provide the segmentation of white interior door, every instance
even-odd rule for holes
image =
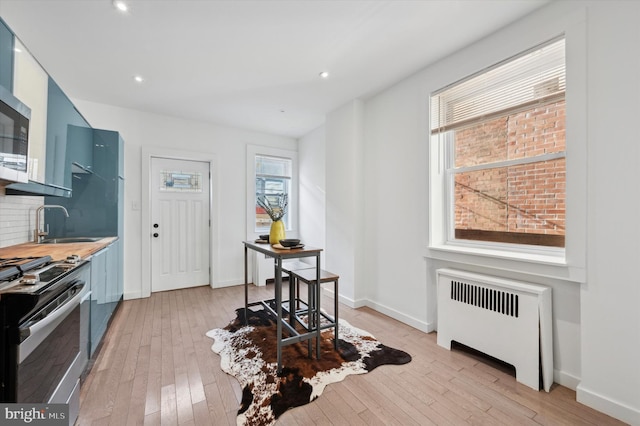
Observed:
[[[151,240],[151,291],[154,292],[206,285],[210,283],[210,162],[205,162],[153,157],[151,163],[150,193],[151,197],[151,228],[149,233]]]

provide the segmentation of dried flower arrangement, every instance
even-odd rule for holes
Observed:
[[[269,216],[272,221],[275,222],[282,219],[282,217],[286,214],[288,205],[288,193],[280,193],[282,194],[268,195],[270,196],[263,195],[257,197],[257,204],[264,209]],[[276,198],[275,204],[271,203],[270,199],[274,199],[272,198]]]

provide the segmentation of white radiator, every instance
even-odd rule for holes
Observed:
[[[540,375],[542,379],[543,388],[548,392],[553,381],[552,316],[551,288],[532,284],[450,269],[437,269],[438,305],[437,344],[450,350],[452,340],[494,357],[514,366],[516,370],[516,380],[536,390],[540,390]]]

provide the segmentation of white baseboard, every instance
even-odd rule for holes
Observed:
[[[577,401],[599,411],[618,419],[631,425],[640,425],[640,409],[635,407],[631,407],[618,401],[612,399],[586,388],[581,384],[577,386],[576,393],[576,397]]]
[[[123,299],[125,300],[129,300],[142,298],[142,296],[141,292],[137,291],[138,292],[125,292],[123,295]]]
[[[220,281],[213,283],[210,287],[213,289],[218,288],[229,287],[233,286],[244,285],[244,281],[240,282],[236,280],[228,280],[224,281]]]
[[[363,307],[368,307],[413,327],[419,330],[427,333],[435,331],[435,324],[425,322],[404,314],[396,310],[389,308],[384,305],[374,302],[368,299],[363,299],[355,300],[339,295],[339,302],[346,305],[351,308],[355,309]],[[328,288],[323,288],[324,292],[332,297],[334,293],[332,289]]]
[[[581,379],[578,377],[560,370],[554,369],[554,382],[566,387],[575,391],[580,383]]]
[[[370,300],[367,300],[366,305],[368,307],[413,327],[423,332],[428,333],[435,331],[435,324],[423,321],[405,314],[401,312]]]
[[[356,309],[365,306],[362,302],[363,301],[356,301],[353,299],[348,298],[342,295],[339,295],[339,303],[341,303],[353,309]],[[333,290],[326,288],[321,289],[326,293],[330,295],[331,297],[335,296]]]
[[[339,302],[344,304],[354,309],[364,307],[368,307],[422,331],[429,333],[435,330],[434,324],[430,324],[407,315],[378,303],[372,301],[368,299],[361,299],[357,301],[347,298],[340,294],[339,298]],[[333,297],[333,291],[325,287],[324,291]]]

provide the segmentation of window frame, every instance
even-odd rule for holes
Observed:
[[[298,156],[297,151],[263,146],[251,145],[247,145],[247,156],[246,160],[247,168],[247,182],[246,201],[247,207],[246,214],[247,218],[246,233],[249,240],[256,239],[260,235],[268,233],[270,227],[256,228],[256,204],[255,195],[257,190],[256,185],[256,157],[259,156],[286,159],[291,161],[291,172],[290,185],[288,197],[288,209],[287,214],[288,220],[286,232],[293,237],[298,233]]]
[[[527,98],[521,98],[520,103],[515,103],[504,94],[499,95],[508,105],[492,110],[469,113],[461,120],[448,116],[450,110],[442,102],[442,97],[449,102],[457,100],[449,98],[452,94],[466,93],[472,88],[474,94],[483,96],[488,93],[485,89],[481,92],[476,88],[478,84],[486,84],[491,74],[503,74],[503,69],[507,68],[507,80],[501,79],[499,84],[512,84],[510,77],[513,73],[515,62],[530,68],[532,60],[536,61],[537,51],[551,46],[549,58],[554,62],[544,64],[555,68],[545,68],[545,73],[541,78],[549,78],[548,70],[556,70],[560,63],[555,60],[558,43],[562,42],[563,54],[562,70],[566,70],[566,41],[564,35],[529,48],[514,56],[450,85],[431,94],[430,99],[431,122],[430,143],[444,143],[444,149],[441,153],[444,166],[444,191],[445,195],[443,204],[446,229],[446,242],[450,244],[464,243],[474,241],[481,246],[492,247],[496,244],[511,246],[520,251],[521,247],[542,246],[544,251],[550,247],[559,247],[564,249],[564,233],[560,238],[552,234],[524,233],[475,229],[456,229],[456,176],[467,173],[489,170],[507,170],[512,167],[560,159],[566,160],[566,150],[513,158],[497,158],[470,164],[457,165],[455,133],[471,126],[490,124],[496,120],[556,104],[561,100],[566,105],[565,90],[532,101]],[[522,93],[531,93],[522,89],[529,86],[516,86],[518,97]],[[566,75],[552,71],[555,78],[565,81]],[[544,84],[545,81],[532,83],[529,79],[528,84]],[[467,234],[469,238],[459,237],[458,234]],[[559,238],[563,245],[556,245]],[[535,73],[540,72],[536,64]],[[530,72],[534,69],[526,68],[526,72]],[[438,115],[432,113],[438,110]],[[472,234],[477,234],[475,239]]]
[[[425,122],[424,129],[427,143],[428,187],[428,240],[424,255],[428,259],[487,268],[492,268],[583,283],[586,278],[587,212],[587,167],[588,163],[587,138],[588,121],[587,116],[587,74],[586,9],[581,8],[565,15],[556,15],[542,26],[535,20],[518,23],[444,60],[425,74]],[[447,224],[443,203],[447,195],[444,191],[444,165],[443,158],[445,147],[443,143],[432,143],[431,136],[429,96],[441,88],[516,55],[559,35],[564,35],[566,46],[566,192],[566,228],[564,249],[551,247],[496,243],[490,244],[469,240],[447,241]]]

